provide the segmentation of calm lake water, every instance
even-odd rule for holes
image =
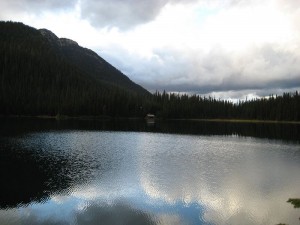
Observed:
[[[153,125],[148,125],[143,121],[124,121],[112,122],[90,121],[69,121],[14,119],[1,119],[0,138],[0,225],[38,224],[49,225],[77,224],[132,225],[160,224],[164,225],[239,224],[271,224],[286,223],[290,225],[299,224],[300,209],[294,209],[292,205],[285,202],[290,198],[300,198],[300,125],[294,125],[214,123],[185,121],[159,122]]]

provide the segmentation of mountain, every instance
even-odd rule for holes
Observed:
[[[147,100],[151,95],[148,91],[133,82],[126,76],[91,50],[82,47],[72,40],[64,38],[59,38],[49,30],[44,29],[38,30],[20,23],[10,22],[0,22],[0,114],[5,115],[55,115],[59,114],[68,115],[86,115],[129,116],[143,116],[147,109]]]
[[[63,56],[72,65],[78,67],[81,71],[87,75],[100,81],[105,82],[125,88],[138,92],[145,95],[147,91],[145,89],[131,81],[128,77],[123,74],[118,70],[107,62],[97,54],[91,50],[83,47],[79,46],[77,42],[66,38],[58,38],[55,34],[50,31],[46,29],[39,29],[40,33],[47,39],[54,49]]]

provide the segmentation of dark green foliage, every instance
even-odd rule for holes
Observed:
[[[294,205],[294,208],[300,208],[300,199],[294,198],[295,199],[290,198],[287,202],[292,203],[290,204]]]
[[[293,198],[295,199],[290,198],[290,200],[289,198],[287,202],[292,204],[293,206],[294,204],[294,208],[300,208],[300,199],[298,198]],[[286,225],[288,224],[279,223],[281,224],[276,224],[279,225]]]
[[[252,118],[260,120],[275,120],[300,121],[300,97],[297,91],[294,93],[285,93],[281,96],[271,96],[267,99],[265,98],[261,99],[257,99],[250,101],[245,102],[239,105],[241,117],[248,119],[252,119]]]
[[[161,117],[166,118],[183,118],[206,119],[233,119],[256,120],[290,121],[300,121],[300,97],[298,92],[292,93],[284,93],[283,96],[270,96],[269,98],[255,99],[250,101],[240,102],[237,104],[224,100],[217,100],[211,97],[207,98],[196,95],[188,96],[189,95],[169,94],[164,92],[160,93],[156,92],[153,97],[156,104],[155,112]]]
[[[88,49],[81,47],[77,45],[64,44],[61,48],[62,48],[62,52],[65,57],[66,61],[67,61],[72,65],[79,68],[83,72],[87,75],[96,80],[104,82],[111,84],[115,86],[119,86],[124,88],[133,90],[141,94],[149,94],[145,89],[134,83],[126,76],[125,76],[119,71],[114,67],[108,63],[94,52]]]

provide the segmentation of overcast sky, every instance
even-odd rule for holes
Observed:
[[[262,96],[296,90],[300,90],[300,0],[108,0],[0,0],[0,20],[8,20],[19,21],[37,28],[46,28],[52,31],[59,37],[65,37],[75,40],[82,46],[90,48],[96,52],[136,82],[152,92],[156,90],[164,90],[172,92],[195,93],[210,95],[220,98],[240,98]]]

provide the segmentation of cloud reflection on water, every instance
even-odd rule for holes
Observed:
[[[300,187],[299,161],[300,163],[299,145],[253,138],[244,138],[233,136],[205,136],[126,132],[76,132],[56,133],[51,132],[27,136],[27,141],[22,140],[33,153],[36,149],[37,154],[49,154],[56,160],[68,156],[71,161],[63,165],[61,169],[66,172],[66,176],[72,175],[72,167],[79,177],[85,178],[84,182],[74,181],[67,192],[52,193],[48,201],[39,203],[33,202],[27,206],[0,211],[0,224],[34,224],[92,224],[99,220],[104,221],[108,224],[115,224],[119,222],[134,224],[195,224],[276,224],[283,222],[294,224],[298,222],[298,212],[285,202],[288,198],[300,196],[300,192],[295,187]],[[54,147],[51,142],[57,143]]]
[[[286,146],[289,153],[282,158],[282,146],[275,142],[245,138],[212,137],[204,138],[174,136],[172,142],[167,142],[165,138],[161,137],[151,140],[152,136],[144,136],[144,140],[140,142],[139,149],[146,149],[139,158],[141,171],[141,186],[150,198],[162,199],[169,204],[174,204],[179,201],[187,205],[195,202],[204,207],[204,220],[216,224],[274,224],[284,221],[293,224],[297,222],[299,212],[291,210],[291,206],[285,202],[291,196],[300,196],[300,191],[294,189],[300,185],[298,146]]]

